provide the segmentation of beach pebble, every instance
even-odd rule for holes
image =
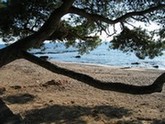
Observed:
[[[11,88],[16,89],[21,89],[22,87],[18,85],[14,85],[16,86],[10,86]]]
[[[0,87],[0,95],[4,94],[4,93],[6,90],[6,88],[4,87]]]
[[[159,67],[158,65],[156,65],[152,67],[156,68],[160,68]]]
[[[48,81],[42,85],[42,86],[46,87],[50,85],[52,85],[57,86],[62,85],[60,81],[59,81],[52,80]]]
[[[71,101],[71,104],[74,104],[75,102],[76,101]]]
[[[80,57],[82,56],[79,55],[75,56],[75,58],[82,58]]]
[[[139,65],[141,63],[137,62],[135,62],[130,64],[134,65]]]
[[[40,59],[47,61],[46,60],[50,57],[46,56],[40,56]]]

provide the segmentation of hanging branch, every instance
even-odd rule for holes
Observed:
[[[158,10],[165,8],[165,4],[158,4],[157,6],[151,7],[142,11],[136,11],[127,13],[124,15],[123,15],[120,17],[113,20],[102,16],[103,15],[93,14],[89,13],[84,10],[85,9],[80,9],[75,7],[71,7],[69,10],[69,13],[71,13],[79,15],[91,20],[95,21],[99,21],[97,20],[110,24],[116,24],[116,23],[125,21],[125,19],[135,16],[143,16],[144,18],[144,14],[147,14],[152,12]]]
[[[82,82],[91,86],[102,90],[106,90],[120,92],[124,93],[135,94],[139,95],[140,94],[150,94],[156,92],[161,92],[163,87],[163,85],[165,82],[165,73],[164,73],[157,78],[154,82],[153,84],[146,86],[137,86],[128,84],[124,84],[119,82],[115,83],[111,82],[104,82],[93,78],[88,75],[79,73],[74,71],[63,68],[53,64],[47,61],[42,60],[39,58],[25,51],[23,51],[22,54],[23,58],[40,66],[52,72],[66,76],[67,76],[74,79]]]

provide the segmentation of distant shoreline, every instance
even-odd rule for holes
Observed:
[[[45,44],[46,49],[42,51],[41,49],[34,49],[30,51],[33,54],[40,57],[41,56],[47,56],[47,58],[51,61],[71,62],[74,63],[74,62],[82,64],[86,64],[104,66],[111,66],[123,68],[137,68],[152,69],[165,70],[165,55],[158,57],[154,58],[153,60],[149,59],[141,60],[134,56],[136,55],[132,54],[134,53],[126,54],[118,50],[112,50],[108,51],[107,48],[108,48],[108,44],[104,43],[94,50],[90,52],[90,54],[79,55],[78,52],[78,50],[72,47],[68,49],[66,49],[63,43],[59,43],[55,44],[51,43],[46,43],[48,44]],[[3,48],[1,47],[5,45],[4,44],[0,44],[0,48]]]
[[[75,64],[80,66],[80,65],[97,67],[102,67],[116,69],[124,69],[129,70],[144,71],[148,71],[146,70],[151,71],[153,70],[154,71],[164,71],[165,69],[153,68],[138,67],[131,66],[133,67],[125,66],[118,66],[108,65],[102,64],[92,63],[88,63],[74,62],[69,62],[57,60],[48,60],[52,63],[56,63],[67,64],[71,64],[71,65]]]

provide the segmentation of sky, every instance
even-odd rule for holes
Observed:
[[[133,24],[134,26],[139,27],[139,26],[143,28],[149,30],[147,31],[151,31],[156,30],[160,28],[161,27],[156,24],[157,23],[152,23],[151,21],[151,24],[147,26],[146,27],[145,23],[139,22],[137,22]],[[100,34],[100,38],[104,41],[110,41],[114,38],[112,37],[108,37],[106,33],[104,31],[101,36]],[[120,25],[119,23],[115,25],[116,31],[117,29],[117,34],[121,32]],[[114,33],[113,32],[113,27],[109,27],[110,29],[109,28],[110,32]],[[132,27],[128,25],[129,28],[132,29]]]

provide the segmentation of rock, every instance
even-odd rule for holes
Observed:
[[[159,68],[159,66],[157,65],[152,66],[155,68]]]
[[[72,101],[71,100],[71,104],[74,104],[76,102]]]
[[[53,88],[60,91],[66,90],[65,89],[64,85],[63,87],[63,82],[59,80],[58,81],[52,80],[48,81],[45,83],[41,85],[46,88],[47,88],[51,87],[49,88]]]
[[[46,87],[50,85],[54,85],[57,86],[62,85],[60,81],[59,81],[52,80],[48,81],[42,85],[42,86]]]
[[[16,89],[21,89],[22,87],[18,85],[14,85],[16,86],[10,86],[11,88]]]
[[[3,93],[7,90],[6,89],[5,87],[1,87],[0,90],[0,95],[5,94]]]
[[[79,55],[75,56],[75,58],[82,58],[80,57],[82,56]]]
[[[39,58],[46,61],[49,57],[47,56],[40,56]]]
[[[137,62],[135,62],[130,64],[134,65],[139,65],[141,63]]]
[[[53,101],[54,100],[50,100],[49,103],[52,103]]]

